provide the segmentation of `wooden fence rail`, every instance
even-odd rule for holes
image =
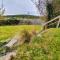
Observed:
[[[43,24],[42,24],[43,27],[47,25],[50,23],[50,24],[54,24],[54,22],[53,21],[57,22],[56,28],[58,28],[60,23],[60,16],[57,16],[57,17]],[[58,22],[57,22],[58,21]]]

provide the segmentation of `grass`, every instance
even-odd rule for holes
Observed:
[[[30,31],[34,29],[38,31],[39,30],[41,30],[41,27],[38,25],[19,25],[15,26],[0,26],[0,41],[4,41],[9,38],[13,37],[16,33],[18,33],[22,30],[26,29],[26,30]]]
[[[24,60],[60,60],[60,28],[58,29],[48,29],[48,31],[44,33],[43,34],[43,35],[39,37],[37,36],[35,36],[29,44],[24,43],[24,44],[18,47],[18,52],[16,58],[13,60],[21,60],[19,59]]]

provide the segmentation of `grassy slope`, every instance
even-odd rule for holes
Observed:
[[[18,25],[16,26],[0,26],[0,41],[4,41],[4,40],[13,36],[17,33],[20,32],[20,31],[25,29],[30,31],[34,29],[39,30],[42,28],[38,25]]]
[[[30,44],[24,44],[20,46],[19,45],[17,57],[13,60],[21,60],[19,59],[24,60],[60,60],[60,29],[49,29],[46,33],[42,34],[44,35],[40,37],[34,37]]]

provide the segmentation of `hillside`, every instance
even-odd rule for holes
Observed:
[[[17,56],[12,60],[21,60],[19,59],[24,60],[60,60],[60,29],[56,29],[52,28],[54,29],[48,29],[48,31],[44,33],[43,34],[43,35],[39,37],[35,36],[29,44],[24,43],[23,45],[19,46],[17,50],[18,50]]]

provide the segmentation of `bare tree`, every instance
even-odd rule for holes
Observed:
[[[46,8],[47,4],[46,0],[31,0],[35,5],[37,8],[39,12],[40,16],[47,16],[47,12]]]
[[[50,9],[52,9],[52,4],[51,6],[52,0],[31,0],[35,5],[39,12],[40,16],[42,16],[44,19],[45,17],[44,22],[49,21],[47,20],[52,17],[49,17],[53,15],[51,15],[52,13],[50,12],[54,11]],[[44,29],[45,29],[45,28],[44,27]]]

